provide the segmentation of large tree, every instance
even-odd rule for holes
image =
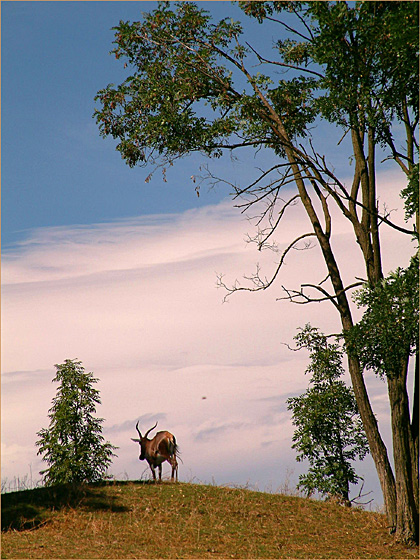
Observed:
[[[280,274],[285,258],[291,249],[312,238],[319,245],[328,277],[318,284],[288,291],[288,298],[297,302],[328,300],[336,307],[344,334],[353,327],[352,311],[348,295],[357,282],[345,286],[332,244],[332,206],[336,207],[350,223],[365,263],[367,282],[374,287],[383,277],[379,227],[385,224],[408,236],[414,234],[410,229],[393,224],[388,213],[379,211],[377,182],[378,152],[386,152],[383,158],[395,163],[408,180],[412,178],[418,144],[415,136],[418,124],[418,2],[356,2],[354,6],[346,3],[277,1],[273,2],[239,2],[245,14],[260,22],[262,34],[267,23],[278,25],[280,38],[269,53],[258,51],[243,32],[241,24],[228,18],[213,24],[209,14],[192,3],[161,3],[138,22],[121,22],[115,29],[115,57],[124,59],[131,73],[122,84],[101,89],[96,98],[102,106],[95,113],[102,135],[119,139],[117,148],[129,166],[150,164],[165,167],[187,154],[198,151],[209,157],[220,157],[226,150],[267,148],[273,152],[273,164],[246,185],[233,185],[235,197],[242,197],[242,209],[254,207],[254,215],[259,214],[256,241],[260,249],[272,246],[272,236],[281,226],[283,216],[293,204],[300,203],[308,216],[310,231],[302,233],[286,247],[271,278],[260,277],[258,269],[248,289],[259,290],[268,288]],[[348,365],[355,396],[381,485],[389,524],[400,539],[409,542],[418,539],[416,500],[403,494],[413,492],[407,485],[396,485],[393,470],[371,406],[358,355],[348,354]],[[322,153],[322,141],[312,129],[323,122],[342,129],[346,140],[339,145],[353,158],[353,182],[348,187],[329,162],[331,154]],[[399,383],[389,387],[391,411],[407,390],[406,385]],[[394,433],[394,462],[397,479],[402,475],[404,458],[398,453],[400,435]],[[405,136],[405,146],[401,148],[400,130]],[[209,180],[220,180],[209,173]]]

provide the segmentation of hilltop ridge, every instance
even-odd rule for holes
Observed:
[[[231,488],[184,483],[113,482],[85,486],[80,493],[69,487],[40,488],[2,495],[2,558],[249,558],[415,558],[418,554],[417,549],[408,549],[394,542],[387,530],[385,515],[308,499],[253,491],[241,488]]]

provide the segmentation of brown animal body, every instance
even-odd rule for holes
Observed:
[[[130,438],[135,442],[139,442],[140,450],[139,460],[146,459],[152,472],[153,478],[156,482],[156,477],[155,468],[158,467],[159,475],[159,481],[161,481],[162,475],[162,463],[168,461],[172,468],[171,481],[174,481],[174,476],[178,481],[178,470],[177,455],[178,449],[175,436],[167,431],[161,431],[157,433],[153,439],[148,439],[147,436],[157,425],[157,423],[142,436],[137,423],[136,428],[139,435],[139,439]]]

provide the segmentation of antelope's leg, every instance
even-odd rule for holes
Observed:
[[[154,482],[155,480],[156,482],[156,477],[155,470],[153,465],[150,465],[150,466],[152,473]]]
[[[171,481],[174,481],[174,475],[176,475],[176,481],[178,481],[178,464],[174,455],[170,460],[170,463],[172,467]]]

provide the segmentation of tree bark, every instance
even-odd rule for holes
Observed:
[[[391,418],[395,469],[397,504],[397,517],[396,536],[398,540],[408,545],[418,543],[418,503],[415,498],[418,494],[418,480],[413,471],[413,466],[416,462],[413,438],[410,423],[409,402],[406,385],[408,364],[408,360],[402,365],[400,373],[392,374],[387,376],[389,398],[391,409]]]
[[[380,434],[376,418],[372,410],[366,387],[358,359],[348,356],[349,371],[356,400],[367,438],[372,457],[374,461],[383,494],[388,523],[391,533],[396,530],[398,514],[397,509],[397,499],[395,481],[385,445]],[[341,279],[339,270],[328,240],[322,239],[320,244],[323,248],[324,258],[327,265],[334,288],[339,308],[343,332],[347,332],[352,328],[353,324],[351,312]]]
[[[412,465],[413,477],[418,483],[419,479],[419,354],[417,351],[415,358],[414,390],[413,407],[412,412],[411,429],[413,446],[412,459]],[[414,496],[416,500],[417,510],[419,510],[419,495],[417,491]]]
[[[378,476],[383,496],[386,515],[389,529],[391,533],[395,532],[397,524],[397,500],[395,480],[391,466],[389,461],[386,447],[381,437],[376,418],[372,410],[360,366],[359,361],[352,357],[348,357],[348,365],[356,400],[365,431],[368,441],[370,450]],[[343,326],[343,331],[349,330]],[[343,323],[348,323],[345,319]]]
[[[381,437],[376,419],[371,406],[359,362],[356,358],[348,357],[350,375],[357,404],[366,434],[371,452],[381,485],[388,522],[391,532],[395,531],[397,520],[397,503],[395,481],[385,445]],[[341,278],[339,269],[328,238],[324,233],[311,200],[306,190],[305,185],[297,164],[290,149],[286,148],[287,155],[292,167],[301,199],[312,225],[320,245],[336,296],[337,306],[340,314],[343,331],[347,332],[353,325],[351,311]]]

